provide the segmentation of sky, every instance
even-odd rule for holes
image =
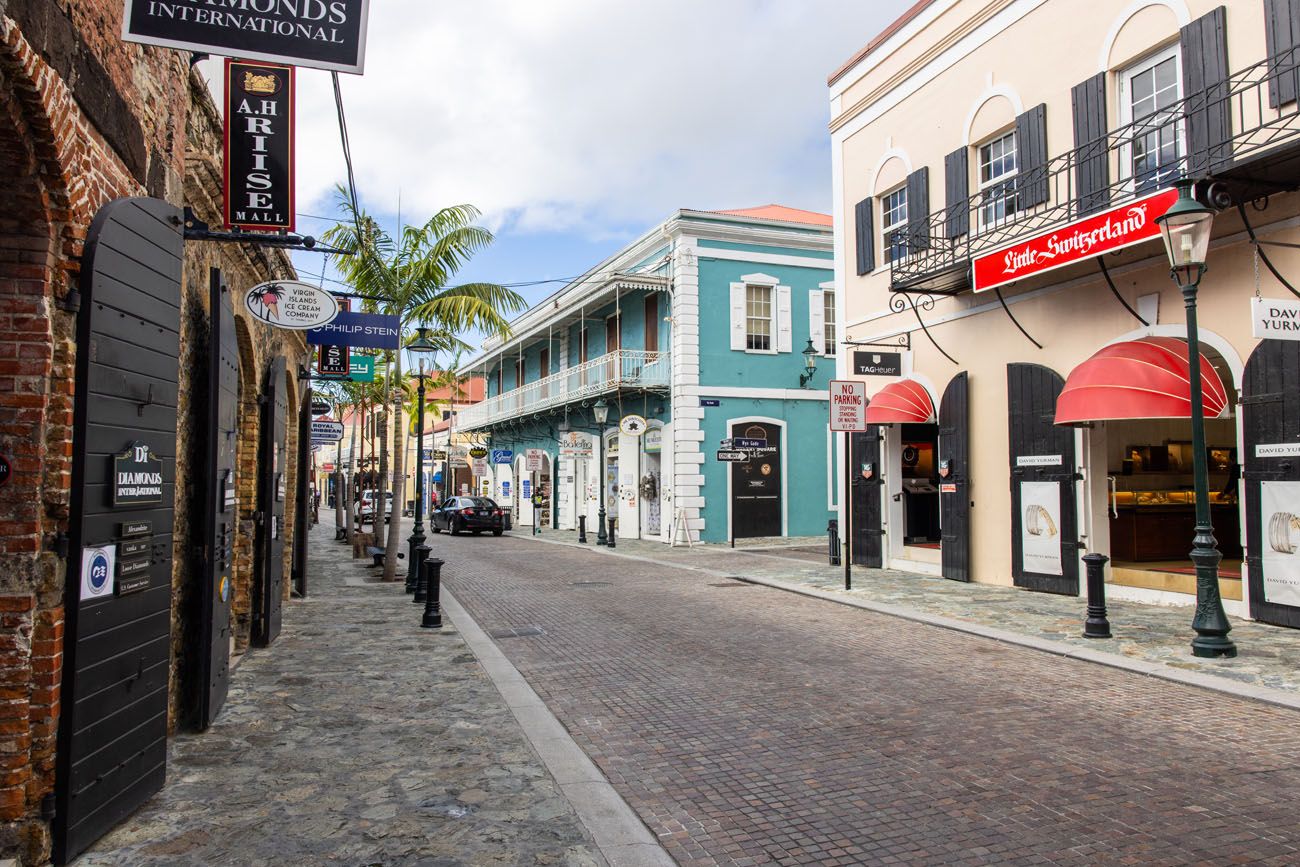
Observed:
[[[461,280],[511,284],[558,280],[517,290],[534,304],[680,208],[727,209],[777,203],[829,213],[831,178],[827,76],[905,10],[913,0],[579,0],[440,2],[425,0],[372,0],[364,76],[340,75],[358,194],[362,207],[392,229],[401,223],[424,222],[440,207],[467,202],[479,208],[497,241],[461,271]],[[329,72],[298,69],[297,173],[298,231],[317,236],[337,217],[335,186],[347,180]],[[304,280],[322,272],[320,254],[294,255]],[[219,61],[208,61],[200,68],[219,86]]]

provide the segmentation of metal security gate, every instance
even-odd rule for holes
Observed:
[[[286,423],[288,411],[288,399],[286,391],[286,360],[280,355],[269,367],[263,399],[261,426],[262,446],[257,523],[257,569],[253,597],[254,617],[252,641],[259,646],[267,646],[278,636],[281,625],[283,585],[286,482]]]
[[[165,778],[168,698],[178,362],[182,258],[181,211],[156,199],[130,198],[111,201],[94,217],[85,246],[78,322],[69,562],[66,579],[64,657],[57,755],[53,852],[56,863],[67,863],[158,791]]]
[[[210,270],[210,321],[208,397],[203,509],[203,562],[201,566],[200,642],[199,649],[199,727],[205,730],[215,719],[228,693],[231,632],[230,621],[233,592],[233,546],[236,523],[235,478],[239,370],[239,356],[230,291],[218,269]]]
[[[875,568],[883,567],[883,531],[881,498],[883,478],[880,444],[881,435],[879,425],[870,425],[866,432],[851,434],[853,532],[852,557],[854,564]]]
[[[1078,543],[1075,483],[1077,479],[1073,429],[1054,425],[1056,401],[1065,383],[1058,373],[1036,364],[1013,363],[1008,365],[1008,391],[1012,528],[1012,568],[1014,584],[1025,589],[1078,596]]]
[[[1263,340],[1247,361],[1243,378],[1244,487],[1246,510],[1247,560],[1251,616],[1264,622],[1300,628],[1300,341]]]
[[[938,415],[939,431],[938,436],[942,574],[946,579],[970,582],[970,505],[971,501],[969,423],[968,373],[962,372],[953,378],[945,390]]]

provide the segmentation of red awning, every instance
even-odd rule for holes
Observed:
[[[1106,346],[1071,372],[1057,401],[1055,424],[1065,424],[1101,420],[1175,418],[1191,418],[1191,404],[1187,340],[1174,337],[1147,337]],[[1201,354],[1200,369],[1205,417],[1218,417],[1227,408],[1228,396],[1220,377],[1209,361]]]
[[[934,421],[935,415],[933,402],[926,388],[913,380],[904,379],[885,386],[882,390],[870,399],[866,412],[866,423],[871,424],[908,423],[922,423]]]

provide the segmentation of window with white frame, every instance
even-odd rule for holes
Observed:
[[[836,352],[835,294],[833,290],[823,290],[823,336],[824,344],[823,351],[826,356],[834,356]]]
[[[1176,110],[1181,98],[1181,59],[1178,45],[1173,45],[1134,64],[1119,74],[1121,123],[1128,126],[1122,137],[1121,171],[1133,182],[1135,191],[1152,189],[1180,175],[1183,152],[1183,123]]]
[[[882,245],[883,257],[886,264],[891,263],[907,255],[906,229],[908,218],[907,192],[905,186],[887,193],[881,197],[882,223]]]
[[[746,285],[746,348],[750,350],[768,351],[772,350],[773,318],[773,286]]]
[[[980,203],[979,212],[981,228],[993,228],[1012,218],[1017,208],[1016,194],[1018,165],[1016,134],[1012,131],[977,146],[979,197]]]

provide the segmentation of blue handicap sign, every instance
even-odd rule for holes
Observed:
[[[498,465],[503,464],[507,465],[512,463],[514,455],[513,449],[491,449],[491,462]]]

